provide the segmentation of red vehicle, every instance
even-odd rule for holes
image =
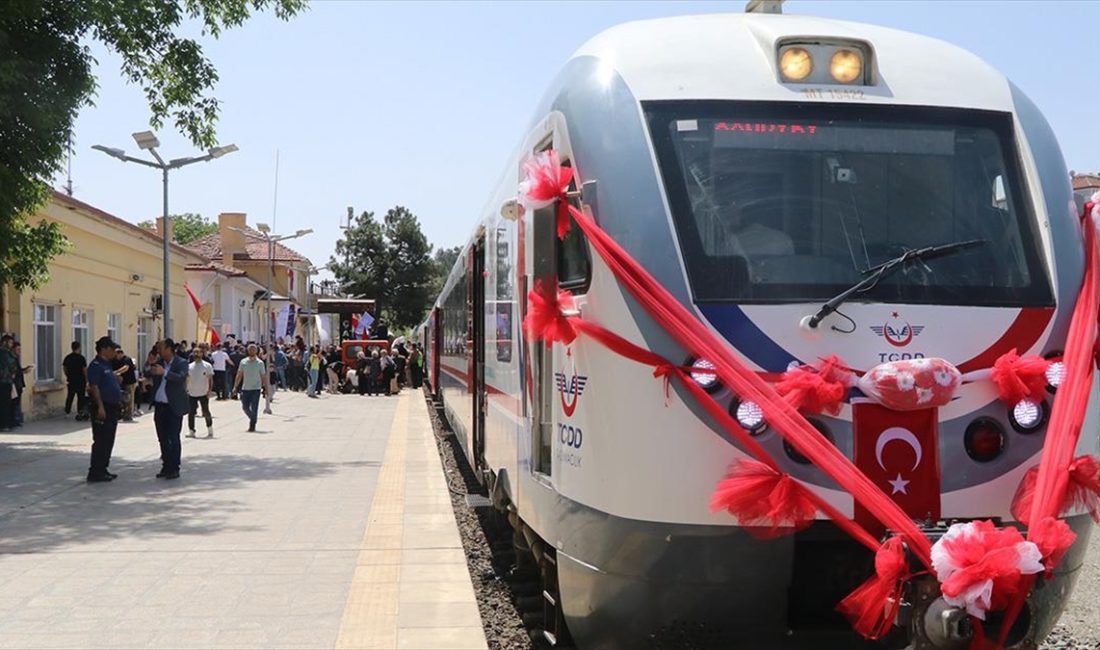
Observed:
[[[358,353],[362,351],[369,355],[373,351],[390,350],[390,341],[383,339],[378,340],[350,340],[341,342],[341,360],[346,368],[354,368],[358,357]]]

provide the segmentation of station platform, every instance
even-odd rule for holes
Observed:
[[[326,395],[316,400],[297,393],[278,392],[273,415],[261,416],[257,433],[247,433],[244,415],[236,401],[213,402],[215,438],[183,439],[182,477],[174,482],[155,479],[160,457],[151,416],[120,424],[111,470],[120,476],[112,483],[86,484],[91,428],[70,419],[36,422],[0,438],[0,648],[486,648],[486,643],[426,405],[419,391],[406,390],[398,397]]]

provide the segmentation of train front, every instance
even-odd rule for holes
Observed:
[[[1084,245],[1065,166],[1053,134],[1036,107],[1002,75],[964,50],[925,37],[864,25],[790,16],[692,16],[620,26],[592,40],[567,66],[549,108],[563,114],[579,183],[595,182],[584,194],[596,221],[669,292],[734,349],[743,363],[774,386],[794,367],[815,368],[832,355],[853,375],[837,411],[804,409],[807,419],[934,540],[952,523],[982,519],[1013,525],[1012,500],[1026,472],[1039,462],[1062,369],[1060,360],[1085,267]],[[564,384],[558,427],[584,435],[555,438],[555,487],[569,505],[541,526],[557,550],[565,618],[581,647],[621,645],[626,640],[733,639],[743,647],[858,647],[847,621],[834,610],[838,602],[874,572],[874,555],[824,519],[795,534],[763,541],[708,504],[731,462],[747,454],[683,386],[664,385],[636,364],[582,336],[554,356]],[[591,286],[578,299],[581,314],[668,358],[696,367],[691,376],[767,450],[780,467],[876,536],[885,531],[859,502],[776,433],[758,406],[724,385],[703,360],[692,357],[593,254]],[[888,647],[966,648],[972,633],[932,585],[909,590]],[[1049,632],[1067,599],[1089,535],[1089,516],[1076,511],[1066,518],[1079,540],[1018,616],[1007,645],[1026,647]],[[1047,358],[1045,391],[1006,403],[989,377],[996,362],[1012,352]],[[1095,398],[1076,455],[1097,451]],[[932,382],[950,373],[955,383],[946,401]],[[889,390],[908,392],[904,406],[882,396]],[[999,614],[989,613],[985,633],[997,635]]]

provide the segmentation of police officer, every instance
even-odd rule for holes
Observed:
[[[110,472],[108,468],[115,439],[122,398],[121,379],[114,371],[113,364],[119,346],[105,335],[96,342],[96,356],[87,369],[88,389],[92,399],[92,427],[93,441],[91,453],[91,461],[87,477],[89,483],[113,481],[118,476]]]

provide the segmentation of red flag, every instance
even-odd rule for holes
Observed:
[[[875,404],[858,404],[854,406],[855,463],[862,472],[909,515],[917,520],[934,519],[940,518],[940,473],[938,453],[938,410],[895,411]],[[882,526],[876,526],[876,520],[856,502],[856,520],[874,534]]]
[[[196,311],[198,312],[202,309],[202,304],[200,300],[190,287],[184,282],[184,288],[191,300]],[[220,337],[217,331],[212,327],[210,327],[211,336],[210,340],[212,345],[216,345],[220,344]]]

